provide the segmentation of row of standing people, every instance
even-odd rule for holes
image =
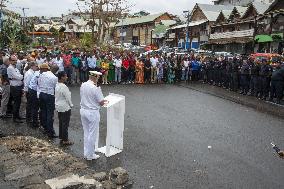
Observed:
[[[28,58],[24,73],[17,68],[17,55],[12,55],[8,60],[5,60],[1,66],[1,81],[2,95],[0,113],[1,119],[13,118],[14,123],[21,124],[25,120],[28,125],[34,128],[42,128],[44,133],[50,138],[57,138],[53,125],[54,119],[54,111],[58,111],[59,123],[59,137],[62,143],[68,145],[72,144],[68,139],[68,128],[71,115],[71,109],[73,106],[71,99],[71,93],[64,83],[67,79],[67,74],[62,74],[64,71],[58,71],[58,66],[54,65],[49,66],[47,63],[43,63],[39,66],[33,58]],[[20,108],[23,97],[26,98],[26,109],[25,113],[26,117],[20,116]],[[12,115],[9,115],[8,107],[10,102],[12,105]]]

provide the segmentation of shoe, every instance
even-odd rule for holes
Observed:
[[[61,140],[60,143],[61,144],[67,146],[73,145],[75,143],[68,140],[66,141]]]
[[[95,154],[91,157],[85,157],[86,160],[90,161],[95,160],[100,158],[100,156]]]
[[[5,119],[12,118],[12,116],[10,115],[1,115],[0,117],[1,119]]]
[[[12,122],[17,123],[23,123],[23,121],[17,118],[12,120],[14,121]]]
[[[18,117],[17,119],[21,120],[25,120],[27,118],[25,117]]]

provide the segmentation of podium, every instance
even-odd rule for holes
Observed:
[[[111,93],[104,99],[109,101],[109,103],[104,106],[107,110],[107,129],[106,142],[106,146],[97,149],[98,152],[105,154],[106,158],[117,154],[123,151],[123,138],[124,126],[125,104],[125,96],[120,95]],[[98,146],[98,140],[95,142],[97,142],[96,146]]]

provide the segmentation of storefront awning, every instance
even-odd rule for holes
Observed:
[[[271,36],[269,35],[256,35],[255,37],[255,41],[259,43],[272,42],[273,42],[273,40]]]

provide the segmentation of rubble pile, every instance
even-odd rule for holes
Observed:
[[[52,148],[51,144],[48,143],[48,142],[31,137],[23,136],[8,136],[10,137],[5,137],[0,139],[0,144],[4,145],[13,152],[19,153],[23,155],[28,155],[32,157],[37,157],[44,156],[48,158],[57,157],[63,157],[70,156],[58,148]]]
[[[10,136],[8,137],[0,138],[0,152],[3,156],[0,156],[0,182],[0,187],[4,188],[43,189],[123,189],[132,188],[133,182],[129,181],[129,176],[127,171],[120,167],[113,169],[108,173],[104,172],[97,173],[93,170],[88,168],[88,166],[82,161],[53,146],[48,142],[27,136]]]

